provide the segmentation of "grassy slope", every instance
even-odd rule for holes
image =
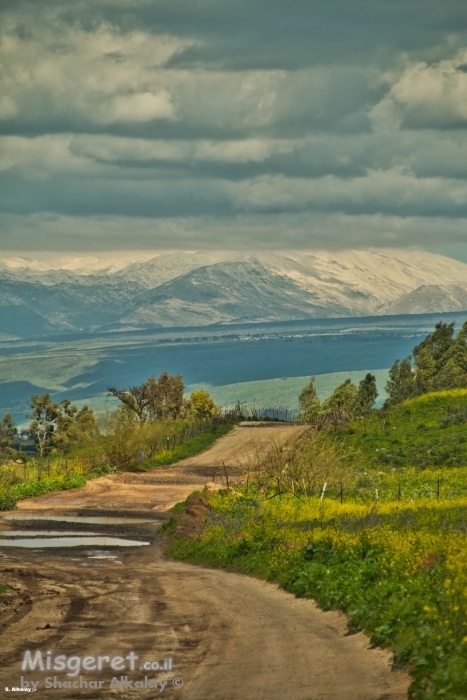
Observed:
[[[356,421],[337,438],[343,439],[346,445],[357,450],[359,454],[357,459],[360,465],[368,469],[374,468],[427,467],[459,467],[467,465],[467,422],[451,422],[458,415],[467,410],[467,390],[460,389],[429,394],[408,401],[387,411],[378,410],[364,420]]]
[[[314,598],[324,609],[339,609],[348,613],[350,630],[364,629],[373,643],[394,650],[396,664],[409,666],[413,679],[410,698],[422,700],[466,700],[467,694],[467,571],[465,567],[467,507],[467,469],[461,465],[467,465],[466,423],[452,421],[456,414],[461,418],[467,406],[467,390],[456,390],[423,396],[386,411],[379,411],[333,436],[354,450],[354,469],[341,506],[338,488],[329,489],[323,502],[317,496],[298,499],[290,495],[271,500],[252,489],[234,494],[209,495],[213,507],[204,534],[196,540],[175,540],[168,546],[171,555],[184,560],[228,568],[276,582],[298,596]],[[441,482],[440,497],[436,498],[437,479]],[[375,501],[375,487],[379,489],[380,501]],[[403,487],[400,501],[398,497],[399,484]]]

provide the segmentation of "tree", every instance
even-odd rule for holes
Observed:
[[[315,385],[315,376],[311,377],[309,383],[302,390],[299,396],[300,416],[301,420],[308,423],[312,423],[316,421],[319,415],[321,408],[319,397],[318,397]]]
[[[49,394],[38,395],[31,395],[31,411],[28,415],[32,420],[28,432],[29,436],[35,438],[37,451],[41,458],[53,448],[67,449],[73,444],[81,442],[87,437],[92,437],[98,435],[98,427],[92,410],[85,406],[80,410],[65,397],[59,404],[52,401]]]
[[[392,405],[403,402],[406,399],[415,396],[419,391],[416,381],[416,375],[412,368],[411,355],[401,361],[397,359],[389,370],[389,379],[385,387],[388,397],[385,403],[387,405]]]
[[[376,385],[376,377],[370,373],[368,373],[363,380],[361,380],[359,384],[357,401],[359,412],[364,415],[370,412],[378,396],[378,393]]]
[[[181,375],[170,376],[167,372],[163,372],[155,383],[153,391],[153,400],[149,407],[149,416],[151,420],[158,419],[166,420],[167,419],[177,419],[182,413],[185,405],[184,396],[184,383]]]
[[[464,323],[450,348],[444,357],[444,364],[432,380],[432,388],[438,390],[456,388],[462,388],[467,386],[467,323]]]
[[[0,451],[6,451],[11,442],[17,434],[17,430],[14,424],[13,418],[9,412],[3,418],[0,423]]]
[[[32,420],[29,429],[29,436],[35,438],[38,453],[41,458],[49,451],[53,444],[54,435],[57,425],[57,420],[60,414],[60,408],[58,404],[51,401],[50,395],[47,393],[40,395],[31,395],[31,411],[28,415]]]
[[[454,335],[455,322],[448,324],[440,322],[435,325],[435,329],[433,333],[427,335],[423,341],[413,349],[413,354],[416,378],[419,393],[423,393],[432,389],[432,383],[434,378],[442,369],[446,363],[448,354],[452,349],[455,344]]]
[[[214,402],[209,393],[203,390],[198,390],[191,393],[190,397],[187,403],[188,414],[197,419],[207,418],[212,416],[219,415],[220,409]]]
[[[336,388],[331,396],[323,402],[322,407],[323,413],[331,418],[334,423],[348,420],[353,418],[357,413],[359,404],[358,402],[359,396],[357,388],[353,383],[349,377]]]
[[[90,439],[96,438],[99,434],[99,428],[95,419],[94,412],[86,404],[79,410],[67,399],[62,399],[60,406],[60,412],[57,418],[56,425],[56,430],[54,436],[54,445],[58,447],[62,450],[67,450],[73,445],[83,443]]]
[[[167,372],[163,372],[157,380],[153,375],[140,385],[131,387],[126,390],[120,390],[113,387],[108,388],[108,394],[119,399],[126,408],[137,416],[140,423],[160,419],[176,419],[182,414],[185,405],[184,396],[184,384],[181,375],[170,376]]]

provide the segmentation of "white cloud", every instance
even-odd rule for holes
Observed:
[[[379,171],[369,171],[364,177],[342,178],[331,175],[319,178],[292,178],[281,175],[266,175],[236,183],[225,183],[226,189],[240,208],[263,209],[302,208],[307,206],[322,207],[332,207],[345,209],[349,206],[367,207],[371,209],[378,207],[383,211],[388,208],[395,209],[407,207],[418,208],[422,211],[430,210],[434,207],[450,207],[467,203],[467,182],[440,178],[418,178],[402,169],[394,168],[389,170]]]
[[[113,99],[109,106],[104,106],[102,119],[105,123],[118,122],[144,122],[157,119],[174,119],[175,115],[175,109],[169,94],[166,90],[162,90],[157,94],[153,94],[149,92],[124,96],[120,96]]]
[[[123,33],[107,24],[88,32],[76,27],[54,26],[42,27],[24,40],[7,31],[0,39],[0,88],[4,118],[18,114],[27,116],[32,108],[36,118],[62,118],[106,122],[117,121],[138,122],[164,118],[174,119],[175,111],[170,92],[165,83],[163,67],[170,58],[192,43],[169,35],[155,35],[139,31]]]
[[[429,64],[425,62],[418,62],[407,65],[397,77],[389,74],[385,78],[392,83],[389,91],[379,104],[372,109],[371,117],[377,128],[396,128],[405,121],[409,126],[423,128],[428,126],[442,128],[467,124],[467,49],[459,52],[453,57]]]
[[[184,140],[173,140],[126,138],[103,135],[75,135],[72,140],[70,146],[73,153],[109,162],[129,161],[140,162],[157,161],[186,162],[197,161],[235,163],[263,162],[277,154],[290,153],[299,148],[302,142],[297,140],[256,138],[236,140],[221,140],[217,141],[200,139]]]

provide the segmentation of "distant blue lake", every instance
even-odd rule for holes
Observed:
[[[363,319],[325,319],[278,323],[249,324],[190,329],[160,329],[136,332],[64,337],[2,343],[0,347],[0,413],[9,410],[23,417],[30,393],[50,390],[56,399],[66,396],[72,400],[84,400],[104,394],[111,385],[121,388],[140,383],[152,374],[157,376],[164,371],[174,374],[181,373],[186,384],[207,384],[214,386],[285,377],[299,377],[337,372],[389,368],[397,358],[406,357],[439,320],[456,321],[460,327],[467,314],[430,315],[379,317]]]

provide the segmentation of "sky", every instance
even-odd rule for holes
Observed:
[[[467,3],[463,0],[109,0],[1,0],[0,19],[0,250],[16,254],[107,251],[225,249],[258,250],[387,247],[414,247],[439,252],[467,261]]]

